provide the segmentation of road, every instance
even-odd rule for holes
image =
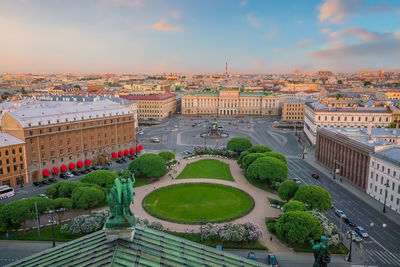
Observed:
[[[250,138],[254,144],[262,144],[267,145],[275,151],[282,153],[287,157],[289,172],[289,178],[299,177],[303,184],[314,184],[322,187],[329,191],[335,208],[343,210],[347,216],[352,218],[356,224],[364,227],[371,237],[364,239],[362,252],[359,244],[354,244],[354,260],[380,266],[400,266],[400,216],[395,217],[396,223],[381,213],[371,201],[367,201],[358,194],[354,194],[332,179],[329,174],[330,170],[323,168],[315,163],[310,164],[308,159],[312,157],[313,151],[310,147],[309,153],[303,161],[301,156],[302,148],[292,131],[274,130],[271,126],[275,118],[259,120],[252,118],[246,118],[241,124],[235,119],[218,119],[218,124],[224,126],[224,130],[230,134],[229,138],[216,140],[200,138],[200,133],[206,132],[211,118],[196,119],[184,118],[175,116],[161,125],[150,127],[143,127],[143,135],[137,135],[138,140],[143,144],[145,152],[168,150],[175,152],[179,155],[182,151],[191,150],[196,146],[225,146],[230,137],[243,136]],[[45,188],[29,188],[30,185],[26,185],[23,190],[10,200],[36,195],[44,192]],[[339,218],[334,215],[334,208],[325,214],[345,233],[349,226],[340,223]],[[155,144],[149,141],[151,137],[157,137],[163,142]],[[317,180],[311,177],[311,173],[319,173],[321,178]],[[113,165],[112,168],[125,167],[122,165]],[[193,123],[201,123],[193,128]]]

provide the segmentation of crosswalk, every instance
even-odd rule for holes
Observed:
[[[364,249],[365,254],[366,254],[371,261],[378,264],[379,266],[379,263],[383,263],[387,265],[400,266],[400,253],[392,253],[387,251],[379,250]]]

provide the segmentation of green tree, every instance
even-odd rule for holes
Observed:
[[[21,94],[26,95],[27,93],[24,87],[22,87],[21,92]]]
[[[341,97],[342,99],[342,94],[341,93],[337,93],[336,95],[336,99],[339,100]]]
[[[71,199],[67,198],[58,198],[52,201],[52,206],[57,215],[59,220],[59,224],[62,224],[62,219],[65,212],[71,210],[73,206],[73,202]]]
[[[10,226],[14,229],[18,229],[21,225],[22,223],[23,231],[25,234],[26,225],[26,221],[31,220],[35,217],[35,214],[34,209],[30,200],[28,199],[20,199],[22,200],[17,200],[12,202],[8,204],[4,207],[6,210],[10,220],[10,222],[9,226]]]
[[[168,162],[175,159],[175,154],[173,152],[167,151],[161,151],[163,152],[159,152],[158,155],[166,161],[164,162]]]
[[[371,83],[370,81],[364,81],[364,87],[372,84]]]
[[[308,208],[313,209],[318,209],[322,211],[326,211],[332,208],[332,203],[330,195],[328,191],[318,186],[314,185],[306,185],[301,187],[300,187],[295,194],[293,200],[297,200],[303,202]]]
[[[251,147],[247,150],[250,153],[260,153],[271,152],[272,150],[268,146],[262,145],[255,145]]]
[[[61,181],[52,185],[46,189],[45,194],[49,197],[53,199],[61,197],[71,198],[73,190],[79,187],[84,186],[86,185],[80,182],[73,182]]]
[[[90,214],[90,210],[96,207],[105,202],[106,195],[104,191],[99,188],[91,187],[81,187],[77,188],[73,191],[72,196],[73,206],[80,209],[89,209]]]
[[[119,178],[117,174],[106,170],[96,170],[85,175],[81,180],[81,182],[85,183],[96,184],[102,187],[107,188],[111,188],[114,184],[115,178]]]
[[[282,183],[281,184],[278,189],[278,196],[283,200],[289,201],[295,194],[299,187],[298,186],[296,182],[291,180],[287,180]]]
[[[337,83],[338,84],[343,84],[343,81],[342,80],[338,80]]]
[[[237,153],[240,153],[250,148],[252,145],[251,141],[247,138],[241,137],[234,137],[229,140],[227,144],[227,149],[233,151]]]
[[[168,171],[166,167],[166,161],[156,154],[150,153],[145,153],[138,158],[134,160],[130,163],[128,168],[131,172],[135,172],[135,176],[140,177],[153,178],[157,178],[162,176],[166,174]]]
[[[302,244],[308,242],[312,239],[316,240],[321,238],[322,234],[322,228],[320,223],[315,217],[308,213],[303,211],[290,211],[292,212],[287,212],[282,215],[275,225],[276,232],[279,238],[291,244]]]
[[[132,172],[127,168],[120,168],[122,169],[118,169],[114,171],[120,178],[129,179],[133,178],[132,177]]]
[[[249,154],[251,153],[247,151],[245,151],[241,153],[237,161],[238,164],[241,165],[244,157],[248,155]]]
[[[285,164],[287,164],[287,160],[285,156],[282,154],[278,152],[270,151],[272,152],[267,152],[263,153],[265,156],[272,157],[282,160]]]
[[[288,170],[287,165],[280,160],[272,157],[263,157],[255,160],[248,168],[246,172],[246,176],[251,179],[266,180],[271,184],[273,184],[276,182],[281,182],[286,179],[288,174]]]
[[[52,209],[52,200],[44,197],[35,196],[26,200],[30,201],[29,202],[29,206],[30,204],[33,211],[35,215],[36,213],[35,203],[36,203],[38,212],[38,217],[39,221],[42,214],[48,212]]]
[[[257,159],[266,156],[262,153],[250,153],[242,159],[241,168],[246,169]]]
[[[283,206],[283,211],[284,213],[294,211],[306,211],[307,209],[305,205],[301,202],[299,201],[293,200],[287,203]]]

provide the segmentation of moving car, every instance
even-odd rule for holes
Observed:
[[[247,260],[248,259],[255,261],[256,261],[256,257],[254,252],[249,252],[247,256]]]
[[[273,267],[279,267],[277,260],[275,255],[272,254],[268,254],[267,259],[268,266],[269,265]]]
[[[349,230],[347,233],[347,234],[350,233],[352,234],[352,240],[359,243],[360,242],[364,241],[363,240],[360,236],[361,235],[359,235],[353,230]]]
[[[295,183],[297,184],[301,184],[302,183],[300,179],[298,178],[293,178],[293,181],[297,182]]]
[[[358,225],[355,229],[355,233],[356,232],[362,236],[364,238],[368,238],[369,236],[368,234],[363,227],[359,226]]]
[[[155,143],[160,143],[160,139],[155,137],[151,138],[150,137],[150,142]]]
[[[319,179],[319,174],[317,173],[313,173],[311,176],[316,179]]]
[[[354,222],[351,218],[346,217],[342,217],[342,220],[347,224],[352,227],[355,227],[356,226]]]
[[[346,217],[345,213],[341,210],[336,209],[335,212],[335,213],[339,218]]]

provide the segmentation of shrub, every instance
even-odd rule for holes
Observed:
[[[268,146],[262,145],[255,145],[253,146],[247,150],[247,152],[252,153],[260,153],[271,152],[272,150]]]
[[[233,151],[237,153],[240,153],[250,148],[252,145],[251,141],[247,138],[241,137],[234,137],[229,140],[227,144],[227,149]]]
[[[266,156],[273,157],[281,160],[286,164],[287,164],[287,160],[285,156],[282,154],[278,152],[271,151],[269,152],[262,153]]]
[[[318,186],[314,185],[304,185],[297,190],[293,199],[296,200],[300,201],[306,204],[307,207],[311,209],[318,209],[322,211],[326,211],[332,208],[332,204],[330,195],[328,191]]]
[[[322,227],[322,234],[328,237],[330,245],[338,245],[340,242],[340,235],[341,235],[340,231],[336,225],[322,213],[316,210],[311,210],[307,212],[309,213],[317,219],[320,223]]]
[[[72,194],[72,199],[74,207],[81,209],[88,209],[90,210],[100,205],[105,203],[106,196],[106,192],[100,188],[90,187],[80,187],[76,189],[75,189]]]
[[[175,154],[171,152],[167,151],[161,151],[163,152],[159,152],[158,155],[166,161],[164,162],[168,162],[174,159],[175,159]]]
[[[257,159],[263,157],[265,157],[263,153],[249,153],[242,159],[241,164],[241,168],[246,169]]]
[[[154,229],[154,230],[163,231],[164,229],[163,225],[161,225],[163,224],[157,221],[155,221],[153,222],[149,224],[148,223],[148,227]]]
[[[262,236],[262,232],[259,225],[255,224],[251,222],[247,222],[243,224],[238,223],[238,224],[229,223],[222,225],[216,225],[209,223],[203,226],[202,235],[203,240],[211,240],[225,242],[247,242],[256,240]]]
[[[119,178],[117,174],[106,170],[96,170],[85,175],[81,180],[81,182],[85,183],[96,184],[104,188],[111,188],[114,184],[115,178]]]
[[[272,184],[276,182],[282,182],[287,177],[288,173],[288,169],[286,165],[282,161],[275,158],[269,157],[263,157],[255,160],[247,169],[246,176],[251,179],[266,180]]]
[[[128,179],[132,179],[132,172],[127,168],[120,168],[122,169],[117,169],[113,172],[115,173],[121,178]]]
[[[61,227],[60,231],[63,233],[74,235],[82,235],[91,233],[99,230],[103,227],[106,220],[106,217],[102,215],[98,214],[93,214],[91,215],[83,215],[73,218],[69,224],[66,224]]]
[[[237,162],[242,168],[242,162],[244,158],[245,157],[249,154],[251,153],[247,151],[245,151],[241,153],[237,161]]]
[[[305,205],[302,202],[294,200],[287,203],[283,206],[283,212],[298,211],[306,211],[307,209]]]
[[[277,233],[276,232],[276,226],[275,228],[276,220],[273,218],[268,218],[266,221],[266,225],[269,232],[273,234]]]
[[[138,158],[134,160],[130,163],[128,168],[131,172],[135,172],[135,176],[140,177],[153,178],[157,178],[162,176],[166,174],[168,171],[166,167],[166,163],[164,159],[157,155],[152,153],[147,153],[142,155]]]
[[[299,187],[298,186],[296,182],[291,180],[287,180],[282,183],[281,184],[278,189],[278,196],[283,200],[289,201],[295,194]]]

